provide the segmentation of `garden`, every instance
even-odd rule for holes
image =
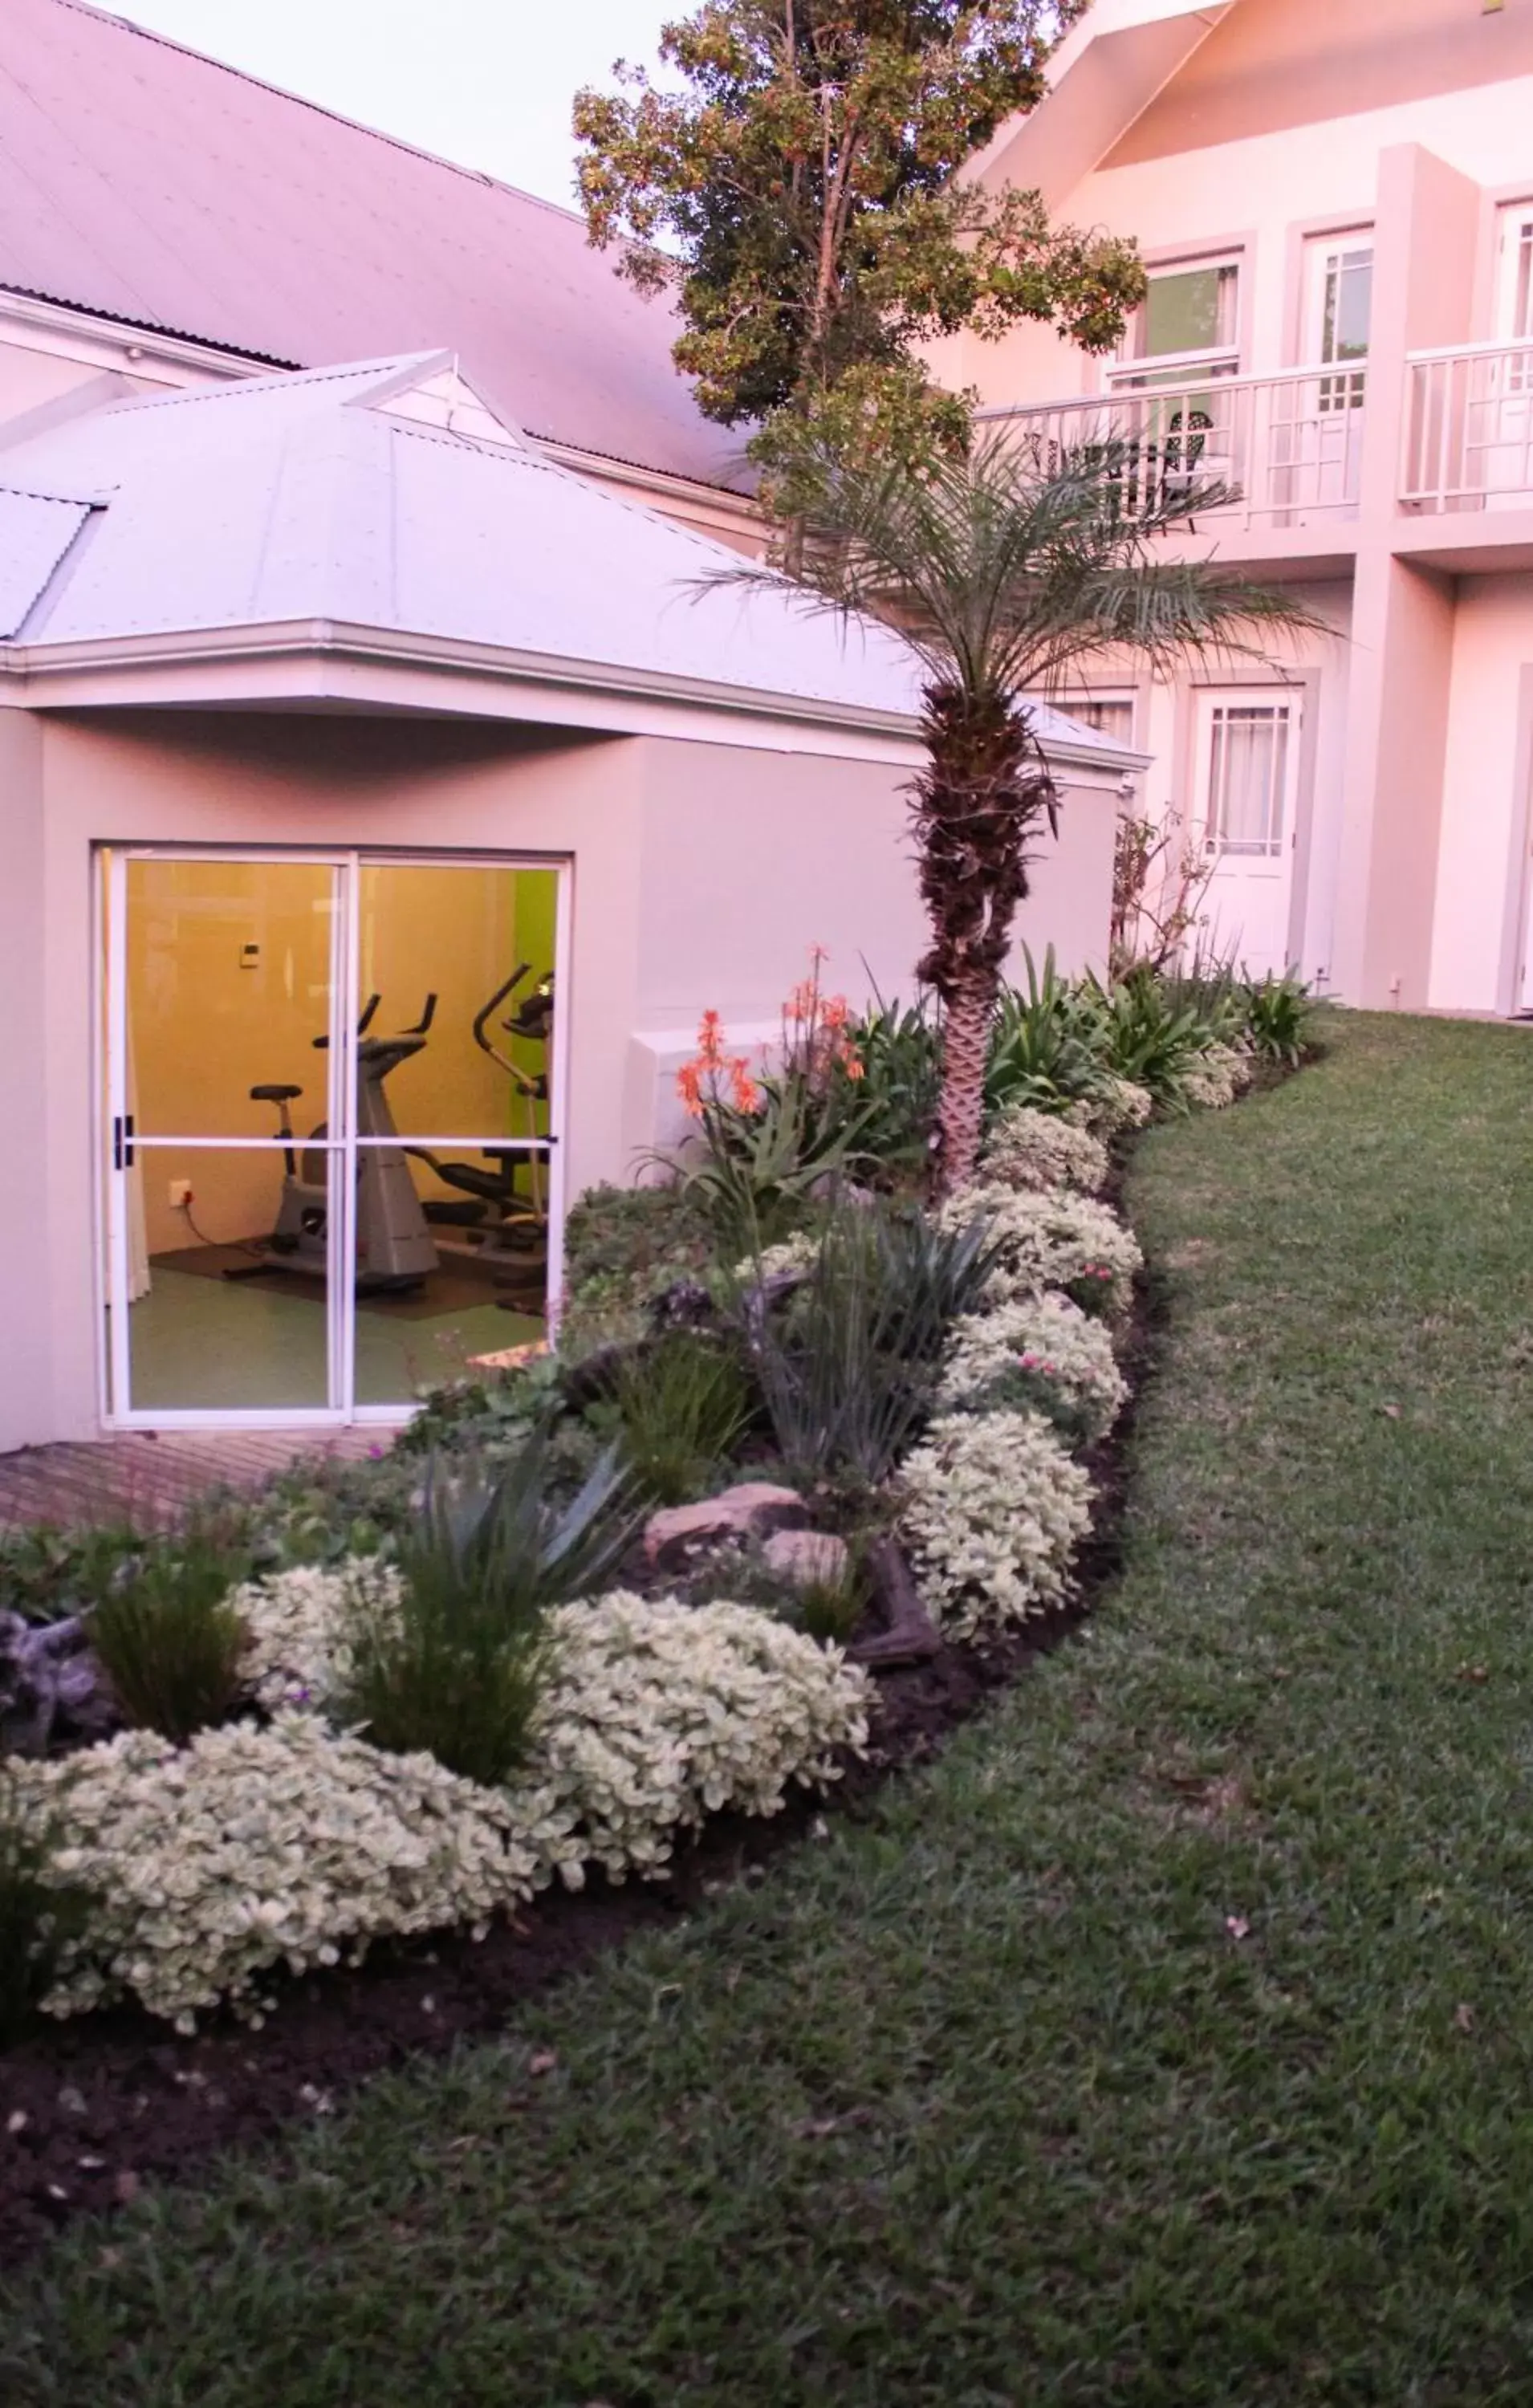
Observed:
[[[973,1180],[934,1196],[929,1143],[942,1066],[936,1017],[919,1005],[852,1017],[815,963],[784,1007],[782,1041],[768,1067],[734,1055],[711,1013],[681,1082],[695,1135],[632,1190],[593,1192],[572,1215],[568,1297],[557,1347],[487,1381],[436,1392],[389,1455],[283,1478],[255,1501],[215,1500],[181,1532],[24,1533],[7,1541],[0,1654],[0,2005],[13,2086],[11,2216],[36,2229],[108,2199],[142,2135],[107,2131],[84,2153],[56,2102],[98,2066],[139,2067],[150,2017],[190,2053],[210,2033],[260,2081],[261,2052],[321,1984],[388,1995],[383,1961],[482,1953],[492,1993],[535,1901],[555,1891],[607,1928],[620,1887],[685,1884],[703,1832],[733,1834],[914,1750],[1079,1612],[1081,1551],[1121,1411],[1139,1247],[1110,1201],[1125,1144],[1150,1116],[1221,1104],[1301,1058],[1309,1007],[1292,982],[1131,973],[1110,989],[1041,968],[997,1000],[986,1069],[985,1136]],[[566,1920],[554,1954],[580,1949]]]

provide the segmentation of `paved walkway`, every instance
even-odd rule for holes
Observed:
[[[253,1490],[301,1455],[355,1460],[390,1442],[388,1430],[354,1428],[337,1432],[125,1433],[91,1443],[50,1444],[0,1455],[0,1527],[42,1524],[62,1525],[131,1520],[140,1525],[173,1520],[213,1486]]]

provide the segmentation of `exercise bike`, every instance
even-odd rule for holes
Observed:
[[[416,1289],[441,1265],[403,1149],[368,1141],[398,1136],[383,1087],[394,1068],[424,1049],[438,998],[429,993],[421,1021],[390,1039],[367,1035],[381,1000],[375,992],[358,1019],[356,1128],[359,1151],[355,1204],[355,1286],[358,1293]],[[277,1222],[251,1262],[224,1269],[224,1277],[239,1281],[278,1269],[323,1278],[328,1268],[329,1156],[318,1148],[328,1133],[326,1124],[319,1124],[300,1159],[290,1108],[304,1093],[297,1084],[265,1083],[250,1088],[251,1099],[277,1107],[285,1171]],[[313,1039],[315,1050],[327,1051],[329,1037]]]
[[[446,1250],[473,1256],[523,1287],[542,1278],[549,1218],[547,1175],[553,1140],[537,1130],[537,1108],[550,1096],[548,1071],[528,1071],[497,1043],[491,1030],[497,1013],[530,976],[531,965],[523,961],[482,1006],[471,1025],[475,1043],[512,1082],[513,1097],[525,1111],[526,1139],[522,1144],[484,1147],[482,1163],[446,1160],[421,1147],[409,1151],[463,1198],[426,1199],[423,1211],[432,1228],[462,1231],[460,1239],[439,1240]],[[552,973],[542,976],[498,1027],[509,1035],[547,1048],[552,1033],[555,985]],[[529,1178],[525,1193],[516,1182],[524,1165]]]

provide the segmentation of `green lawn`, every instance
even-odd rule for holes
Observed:
[[[1092,1626],[859,1825],[839,1820],[752,1887],[550,1998],[502,2044],[381,2082],[280,2158],[227,2165],[204,2192],[148,2198],[109,2230],[79,2231],[0,2292],[0,2394],[16,2408],[1248,2408],[1270,2401],[1427,2408],[1533,2401],[1533,1859],[1532,1032],[1396,1018],[1340,1023],[1323,1065],[1231,1113],[1157,1129],[1139,1146],[1129,1199],[1167,1313],[1162,1362],[1138,1422],[1125,1573]]]

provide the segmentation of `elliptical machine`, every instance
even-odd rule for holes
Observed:
[[[461,1240],[442,1242],[523,1281],[537,1268],[546,1248],[549,1213],[547,1175],[553,1140],[537,1129],[537,1109],[550,1096],[548,1070],[527,1071],[496,1042],[491,1028],[498,1011],[530,976],[531,965],[523,960],[488,999],[472,1022],[474,1042],[512,1082],[514,1096],[525,1110],[526,1140],[522,1145],[483,1148],[483,1164],[444,1160],[422,1147],[409,1150],[442,1181],[468,1200],[427,1199],[423,1209],[432,1227],[463,1231]],[[498,1026],[511,1037],[548,1047],[554,1015],[554,984],[552,971],[540,979]],[[526,1193],[516,1184],[523,1164],[529,1176]]]
[[[359,1152],[355,1210],[355,1286],[358,1293],[413,1290],[440,1266],[404,1150],[367,1141],[398,1134],[384,1091],[384,1082],[400,1064],[424,1049],[438,997],[429,993],[421,1021],[390,1039],[366,1035],[381,1001],[375,992],[358,1020],[356,1125]],[[311,1146],[299,1158],[289,1108],[304,1092],[298,1084],[270,1083],[251,1087],[251,1098],[278,1108],[285,1173],[277,1223],[251,1262],[225,1268],[224,1277],[236,1281],[280,1269],[322,1278],[326,1275],[330,1159],[319,1147],[328,1132],[324,1122],[311,1131]],[[324,1034],[312,1040],[316,1051],[327,1051],[330,1038]]]

